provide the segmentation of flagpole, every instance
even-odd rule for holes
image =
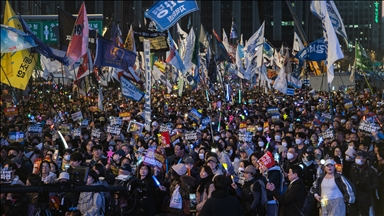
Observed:
[[[14,91],[14,87],[12,86],[10,81],[5,71],[4,70],[3,66],[0,65],[3,72],[9,84],[9,85],[12,89],[12,91]]]

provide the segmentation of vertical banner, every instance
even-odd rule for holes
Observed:
[[[150,131],[151,113],[151,75],[150,56],[150,41],[146,39],[145,38],[143,42],[144,52],[145,74],[145,86],[146,90],[145,95],[145,103],[144,107],[145,119],[145,127],[147,131]]]

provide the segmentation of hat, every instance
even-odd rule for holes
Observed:
[[[326,166],[329,164],[335,165],[336,164],[334,160],[332,159],[327,159],[324,164]]]
[[[117,150],[117,151],[113,153],[116,154],[117,154],[121,156],[121,157],[125,157],[125,152],[124,151],[120,149],[121,150]]]
[[[173,165],[172,168],[176,173],[180,176],[184,175],[187,171],[187,169],[185,165],[186,164],[180,163],[179,164]]]
[[[368,157],[368,153],[364,151],[358,151],[357,154],[357,156],[362,156],[360,157],[367,158]]]
[[[241,147],[240,147],[239,151],[242,152],[246,152],[245,148]]]
[[[283,151],[287,151],[287,147],[281,145],[280,147],[279,145],[278,152],[279,154],[283,152]]]
[[[248,165],[243,172],[246,173],[250,173],[254,175],[255,173],[256,175],[256,168],[252,165]]]
[[[194,164],[195,162],[193,158],[189,157],[187,157],[184,161],[185,164]]]
[[[121,166],[120,169],[131,172],[132,170],[131,166],[129,164],[125,164]]]
[[[61,172],[57,180],[65,179],[69,180],[70,178],[70,176],[68,172]]]
[[[91,152],[92,151],[96,150],[94,149],[98,150],[102,150],[102,146],[100,145],[95,145],[91,148]]]
[[[210,156],[207,160],[207,162],[213,161],[213,162],[217,163],[217,160],[214,156]]]
[[[16,157],[15,157],[11,159],[11,162],[14,163],[18,164],[22,164],[22,160],[20,158]]]

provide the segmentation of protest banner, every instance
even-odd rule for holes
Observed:
[[[269,108],[268,107],[267,112],[269,115],[279,114],[279,109],[276,107],[271,107],[273,108]]]
[[[73,135],[75,138],[79,138],[81,135],[81,129],[80,128],[76,128],[75,130],[74,128]]]
[[[185,132],[184,135],[184,139],[190,142],[195,142],[197,139],[197,133],[193,131],[187,131],[189,132]]]
[[[92,128],[91,136],[98,139],[99,138],[100,138],[101,133],[100,129],[98,129],[94,128],[93,130]]]
[[[237,134],[239,135],[239,141],[246,142],[251,142],[252,140],[253,134],[249,132],[245,132],[247,133],[241,133]]]
[[[275,162],[273,156],[271,152],[267,151],[258,161],[258,163],[259,165],[267,168],[268,169],[274,166],[275,164]]]
[[[323,131],[322,135],[323,139],[334,139],[334,132],[332,128],[327,129],[324,133]]]
[[[41,133],[42,131],[42,126],[39,124],[34,124],[29,126],[28,131],[30,133]]]
[[[70,134],[71,130],[71,128],[72,128],[70,124],[62,124],[59,126],[59,130],[63,135],[67,135]]]
[[[192,108],[190,112],[189,111],[188,116],[192,121],[199,122],[201,121],[202,115],[199,111],[194,108]]]
[[[122,125],[122,120],[123,122],[122,118],[118,117],[110,117],[110,125]]]
[[[182,133],[177,133],[171,136],[171,143],[173,146],[181,141],[182,140],[180,140],[183,135]]]
[[[160,168],[162,168],[165,161],[165,156],[158,152],[154,149],[149,148],[147,151],[146,155],[144,156],[143,163],[152,166],[156,166]]]

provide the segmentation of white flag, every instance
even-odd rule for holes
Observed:
[[[237,45],[236,58],[236,64],[238,69],[241,74],[244,74],[243,59],[244,57],[243,48],[244,47],[240,44]]]
[[[180,41],[179,52],[179,53],[183,60],[185,54],[187,41],[188,34],[184,31],[182,29],[179,24],[178,22],[177,25],[177,32],[179,36]]]
[[[191,69],[194,64],[192,62],[192,58],[194,49],[195,41],[195,34],[193,28],[191,28],[190,32],[187,38],[187,42],[185,48],[185,53],[183,61],[183,63],[185,67],[185,71],[183,71],[183,74],[185,74],[185,72]]]
[[[222,42],[224,46],[228,53],[231,51],[229,49],[230,47],[229,43],[228,38],[224,29],[223,27],[223,38]]]
[[[333,0],[328,0],[326,1],[312,1],[310,8],[314,15],[316,16],[320,19],[322,19],[321,12],[322,11],[321,6],[322,3],[326,3],[326,8],[328,12],[329,17],[332,21],[332,25],[337,34],[341,35],[344,39],[347,44],[348,44],[348,39],[343,22],[341,17],[335,4]]]
[[[328,81],[329,85],[333,81],[334,77],[334,68],[333,64],[338,60],[344,58],[344,56],[334,29],[327,9],[327,3],[324,1],[319,1],[320,7],[320,11],[319,15],[321,16],[323,28],[323,34],[325,39],[324,42],[326,44],[327,58],[325,62],[325,64],[327,68],[327,73]]]
[[[256,52],[258,48],[262,50],[263,50],[263,47],[262,46],[264,42],[264,32],[265,22],[263,22],[263,23],[259,29],[252,35],[246,43],[246,44],[244,48],[244,52],[245,68],[248,68],[252,63],[255,56]]]
[[[98,108],[102,111],[104,111],[103,100],[104,100],[101,87],[99,87],[98,98]]]
[[[294,55],[298,52],[302,50],[303,48],[304,50],[304,46],[301,40],[297,34],[298,33],[294,32],[294,39],[292,53]]]
[[[157,81],[161,81],[162,83],[163,84],[167,86],[167,91],[169,94],[172,90],[172,85],[166,77],[165,74],[164,74],[155,66],[153,66],[152,73],[153,77],[152,78],[152,83],[155,83]]]
[[[275,80],[273,87],[274,88],[282,93],[286,94],[287,92],[287,81],[284,67],[282,67],[276,79]]]

